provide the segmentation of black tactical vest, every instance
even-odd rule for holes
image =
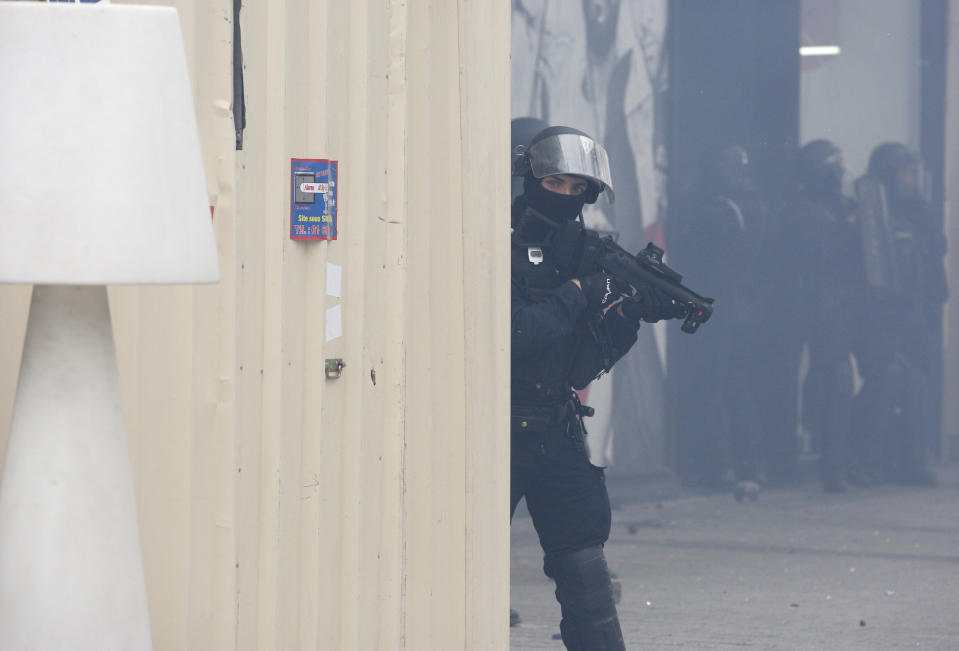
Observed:
[[[520,350],[514,346],[512,351],[511,398],[513,404],[544,405],[556,404],[569,400],[571,392],[569,372],[579,336],[576,332],[563,336],[555,345],[536,353]],[[512,247],[512,291],[521,293],[525,301],[536,302],[547,292],[558,287],[569,280],[556,266],[551,248],[546,244],[537,246],[522,241],[515,235]]]

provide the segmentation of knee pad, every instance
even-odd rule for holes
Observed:
[[[572,552],[545,555],[544,572],[556,582],[556,597],[561,606],[563,618],[560,629],[567,649],[616,650],[625,648],[616,610],[613,590],[602,546],[595,546]]]
[[[597,545],[579,551],[547,554],[544,561],[544,572],[557,583],[557,589],[567,593],[570,599],[577,600],[594,592],[601,592],[611,583],[608,568],[602,547]]]

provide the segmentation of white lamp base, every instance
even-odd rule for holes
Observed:
[[[129,452],[123,424],[121,397],[105,286],[38,286],[34,288],[7,454],[0,485],[0,650],[15,651],[30,649],[69,649],[78,651],[131,650],[151,649],[149,620],[138,533]]]

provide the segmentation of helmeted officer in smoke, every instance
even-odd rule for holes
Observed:
[[[625,649],[603,547],[610,533],[611,513],[603,470],[590,464],[582,417],[590,408],[581,406],[573,390],[582,388],[623,356],[636,341],[639,323],[677,316],[675,306],[655,293],[623,300],[629,289],[603,273],[574,278],[575,252],[563,251],[553,245],[564,224],[579,218],[584,205],[595,202],[604,191],[612,202],[614,198],[606,150],[585,133],[568,127],[548,127],[514,152],[513,174],[523,178],[523,193],[514,200],[512,212],[512,240],[511,515],[524,497],[545,554],[544,572],[556,582],[556,597],[562,608],[561,634],[567,649],[596,651]]]
[[[692,275],[707,279],[707,295],[722,297],[724,318],[712,325],[709,334],[678,351],[675,360],[679,401],[684,406],[677,415],[682,433],[680,443],[686,472],[705,485],[726,487],[732,480],[737,499],[757,485],[761,469],[762,429],[757,401],[757,341],[762,334],[756,324],[764,311],[759,304],[762,279],[760,260],[764,233],[769,221],[765,203],[751,176],[748,153],[739,144],[723,144],[704,150],[696,179],[682,198],[670,236],[680,254],[682,268]]]
[[[928,464],[935,428],[933,415],[935,382],[939,374],[940,339],[934,335],[941,321],[942,307],[949,294],[942,260],[947,249],[942,223],[936,218],[924,191],[922,162],[917,153],[900,143],[890,142],[876,146],[870,157],[867,174],[855,183],[863,214],[861,231],[871,319],[861,332],[857,347],[857,359],[864,384],[858,399],[861,429],[872,438],[874,455],[873,470],[885,480],[909,484],[934,485],[937,479]]]
[[[786,289],[793,309],[789,317],[797,325],[809,349],[810,366],[803,388],[803,422],[819,442],[821,453],[821,473],[824,490],[841,491],[852,477],[850,444],[854,375],[851,356],[863,287],[861,247],[858,232],[856,201],[843,194],[844,162],[841,149],[829,140],[817,139],[799,149],[797,161],[797,187],[783,210],[780,238],[781,263],[787,268],[795,286]]]

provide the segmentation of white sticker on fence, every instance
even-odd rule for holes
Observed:
[[[328,342],[342,335],[342,327],[341,306],[337,305],[326,310],[326,319],[325,340]]]
[[[326,292],[328,296],[341,297],[342,271],[342,266],[328,262],[327,266],[326,285]]]

